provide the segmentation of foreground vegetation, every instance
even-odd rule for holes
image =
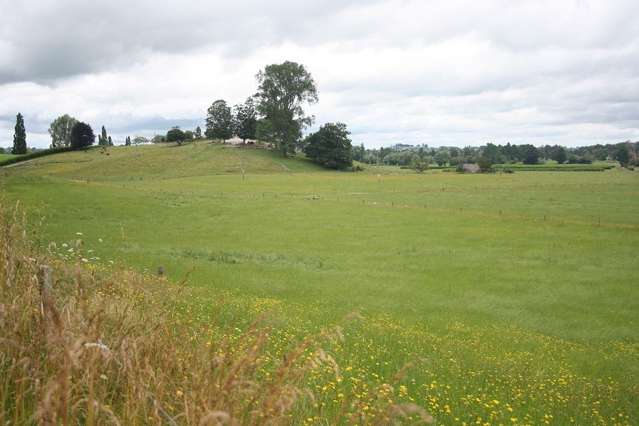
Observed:
[[[0,205],[0,343],[0,421],[4,424],[149,424],[192,424],[207,425],[230,424],[272,424],[289,423],[295,414],[317,419],[322,412],[309,381],[325,378],[341,381],[341,372],[335,361],[319,344],[333,345],[344,340],[340,328],[324,330],[316,335],[287,340],[285,345],[260,318],[244,330],[229,327],[217,320],[213,309],[207,318],[199,317],[194,322],[188,307],[182,311],[179,305],[192,296],[184,284],[170,285],[160,279],[120,269],[84,264],[81,239],[76,239],[72,249],[74,260],[63,260],[44,251],[33,249],[15,209],[10,212]],[[386,423],[397,420],[431,423],[433,418],[415,404],[394,402],[386,398],[372,398],[365,412],[346,412],[359,404],[359,399],[351,392],[341,398],[342,409],[332,423],[342,420]],[[383,394],[393,393],[393,385],[389,383],[378,389]]]
[[[280,157],[261,149],[241,149],[200,142],[196,144],[117,148],[59,154],[2,170],[2,192],[8,201],[21,200],[32,219],[44,223],[35,237],[65,269],[69,262],[91,269],[99,289],[125,266],[148,278],[127,279],[117,292],[142,292],[146,300],[130,315],[144,325],[168,320],[167,354],[161,371],[183,368],[174,359],[189,361],[184,368],[201,368],[198,348],[209,344],[217,350],[241,352],[255,319],[267,314],[268,337],[259,360],[266,362],[250,380],[266,387],[280,363],[309,336],[317,336],[306,355],[324,349],[322,368],[298,364],[292,383],[297,390],[310,390],[314,398],[299,397],[287,413],[299,423],[383,422],[397,406],[413,403],[426,409],[439,424],[635,424],[638,418],[639,378],[638,297],[634,271],[639,235],[638,172],[611,169],[600,173],[531,173],[464,175],[451,172],[396,173],[393,168],[372,167],[360,173],[327,172],[304,160]],[[180,370],[183,380],[162,380],[167,395],[199,391],[194,377]],[[248,422],[251,410],[238,402],[233,408],[206,406]],[[97,336],[111,349],[120,337],[116,327],[111,335]],[[192,405],[169,401],[177,417]],[[158,286],[154,277],[160,268],[169,281]],[[136,301],[130,293],[112,300]],[[174,284],[188,276],[187,288]],[[28,266],[27,277],[36,274],[35,266]]]

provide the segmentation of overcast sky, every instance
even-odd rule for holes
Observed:
[[[228,1],[97,0],[0,0],[0,146],[11,145],[16,112],[24,113],[30,146],[49,146],[48,124],[65,112],[99,129],[103,124],[119,143],[126,135],[152,136],[177,124],[186,129],[203,126],[207,106],[220,97],[233,105],[256,91],[255,74],[267,64],[291,60],[305,64],[317,82],[320,101],[310,109],[317,123],[343,121],[351,128],[353,141],[370,147],[400,143],[465,146],[489,142],[579,145],[639,139],[639,0],[418,0]]]

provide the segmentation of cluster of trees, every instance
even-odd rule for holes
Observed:
[[[346,125],[342,123],[326,123],[316,132],[302,139],[302,133],[305,128],[313,123],[313,117],[306,114],[303,107],[318,102],[318,95],[316,85],[311,75],[302,64],[287,61],[283,63],[268,65],[256,75],[258,84],[257,93],[232,108],[222,99],[216,100],[207,110],[205,134],[207,138],[224,140],[236,136],[244,141],[257,139],[269,143],[284,156],[292,155],[299,151],[303,152],[313,161],[326,167],[338,169],[352,166],[352,145]]]
[[[175,142],[181,145],[183,143],[187,141],[197,140],[202,138],[201,128],[199,126],[194,130],[182,130],[179,126],[175,126],[167,131],[166,135],[156,135],[152,138],[150,140],[140,136],[133,139],[133,144],[141,144],[150,142],[154,143]]]
[[[100,135],[98,135],[98,145],[106,147],[107,146],[113,146],[113,142],[111,136],[108,135],[106,130],[104,126],[102,126]]]
[[[206,126],[205,134],[207,138],[225,140],[234,136],[238,137],[244,141],[252,139],[256,139],[257,129],[257,112],[254,98],[249,96],[243,104],[235,105],[233,108],[229,107],[226,101],[222,99],[217,100],[207,109]]]
[[[424,162],[428,165],[435,164],[439,166],[454,166],[467,163],[476,163],[483,169],[490,168],[491,164],[513,163],[536,164],[542,161],[553,160],[560,164],[567,163],[592,163],[593,161],[618,160],[622,166],[633,165],[639,152],[639,143],[624,142],[619,144],[597,145],[575,148],[568,148],[557,145],[546,145],[539,148],[529,144],[515,145],[508,143],[504,145],[498,145],[490,143],[479,147],[447,147],[431,148],[426,145],[414,146],[402,144],[398,144],[392,147],[375,149],[365,149],[363,145],[353,148],[353,159],[362,163],[423,167]]]

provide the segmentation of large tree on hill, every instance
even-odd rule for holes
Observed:
[[[255,139],[257,126],[257,113],[254,101],[252,97],[249,97],[243,104],[239,104],[234,107],[234,126],[236,135],[244,141],[245,143],[247,139]]]
[[[91,126],[83,122],[77,122],[72,129],[71,134],[70,142],[73,149],[82,149],[91,146],[95,141],[95,136],[91,127]]]
[[[12,154],[26,154],[27,150],[26,135],[26,131],[22,114],[18,113],[16,117],[15,132],[14,131]]]
[[[350,133],[344,123],[325,123],[317,132],[313,133],[306,138],[304,142],[304,152],[309,159],[327,168],[340,169],[352,166],[352,144],[349,135]]]
[[[167,142],[176,142],[181,145],[182,143],[185,139],[185,135],[183,131],[178,127],[176,126],[171,129],[167,132],[166,139]]]
[[[58,117],[51,123],[48,131],[52,139],[51,148],[66,147],[70,146],[71,131],[73,127],[77,122],[75,118],[68,115],[69,114],[65,114]]]
[[[214,102],[207,110],[206,127],[206,135],[208,138],[225,140],[231,138],[233,135],[233,118],[230,107],[228,107],[226,101],[220,99]]]
[[[257,100],[257,110],[263,119],[258,122],[257,137],[272,143],[285,156],[295,151],[295,144],[301,137],[301,133],[304,127],[312,123],[312,117],[305,116],[303,105],[318,102],[317,90],[313,78],[303,65],[293,62],[287,61],[281,64],[274,64],[266,66],[264,70],[257,74],[258,85]]]

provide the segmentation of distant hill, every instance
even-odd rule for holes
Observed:
[[[165,178],[242,173],[255,174],[289,173],[315,171],[322,171],[320,167],[303,158],[283,158],[277,153],[258,147],[238,147],[213,143],[209,141],[200,141],[179,146],[171,143],[153,145],[109,147],[105,153],[100,148],[94,147],[88,150],[65,153],[39,158],[15,165],[22,173],[54,176],[78,179],[105,180],[127,180],[138,177],[149,178]]]

